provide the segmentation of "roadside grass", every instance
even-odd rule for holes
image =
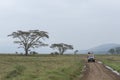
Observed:
[[[120,55],[98,55],[96,56],[97,58],[98,59],[108,66],[109,66],[120,73]]]
[[[80,75],[84,65],[83,55],[65,55],[61,56],[57,55],[59,56],[44,55],[28,56],[9,55],[0,55],[0,80],[76,80]]]

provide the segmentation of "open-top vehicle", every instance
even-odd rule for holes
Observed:
[[[88,57],[87,55],[88,61],[89,62],[95,62],[94,54],[89,52],[88,53]]]

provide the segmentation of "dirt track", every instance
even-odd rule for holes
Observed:
[[[80,80],[120,80],[120,76],[119,76],[115,74],[111,71],[106,68],[105,67],[105,66],[101,64],[96,62],[97,63],[86,63],[86,70],[82,79]]]

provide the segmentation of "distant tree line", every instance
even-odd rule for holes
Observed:
[[[112,54],[120,54],[120,47],[115,47],[117,48],[111,48],[108,52]]]
[[[38,48],[42,46],[48,46],[48,44],[43,43],[43,39],[44,40],[47,38],[49,38],[48,32],[44,31],[36,30],[32,30],[26,31],[18,30],[20,31],[12,32],[13,33],[7,36],[11,36],[16,39],[14,42],[14,43],[19,44],[19,47],[17,48],[23,48],[25,52],[26,57],[29,53],[32,54],[38,54],[35,52],[30,52],[32,48]],[[56,44],[52,44],[50,47],[50,48],[55,49],[59,50],[58,51],[58,52],[51,53],[54,54],[58,54],[63,55],[64,52],[68,50],[72,50],[73,49],[73,45],[71,45],[63,43],[54,43]]]

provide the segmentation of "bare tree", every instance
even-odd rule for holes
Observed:
[[[72,50],[73,48],[73,46],[71,45],[66,44],[62,43],[56,43],[58,44],[53,44],[49,47],[55,49],[57,49],[58,50],[60,55],[64,55],[62,54],[67,50]]]
[[[48,33],[44,31],[34,30],[24,31],[18,30],[20,31],[14,32],[11,34],[7,36],[12,36],[12,37],[17,39],[17,40],[13,42],[16,43],[20,45],[19,49],[20,48],[23,48],[25,52],[26,57],[28,55],[28,51],[32,48],[37,48],[41,46],[47,46],[47,44],[45,44],[40,40],[42,39],[49,38]]]

